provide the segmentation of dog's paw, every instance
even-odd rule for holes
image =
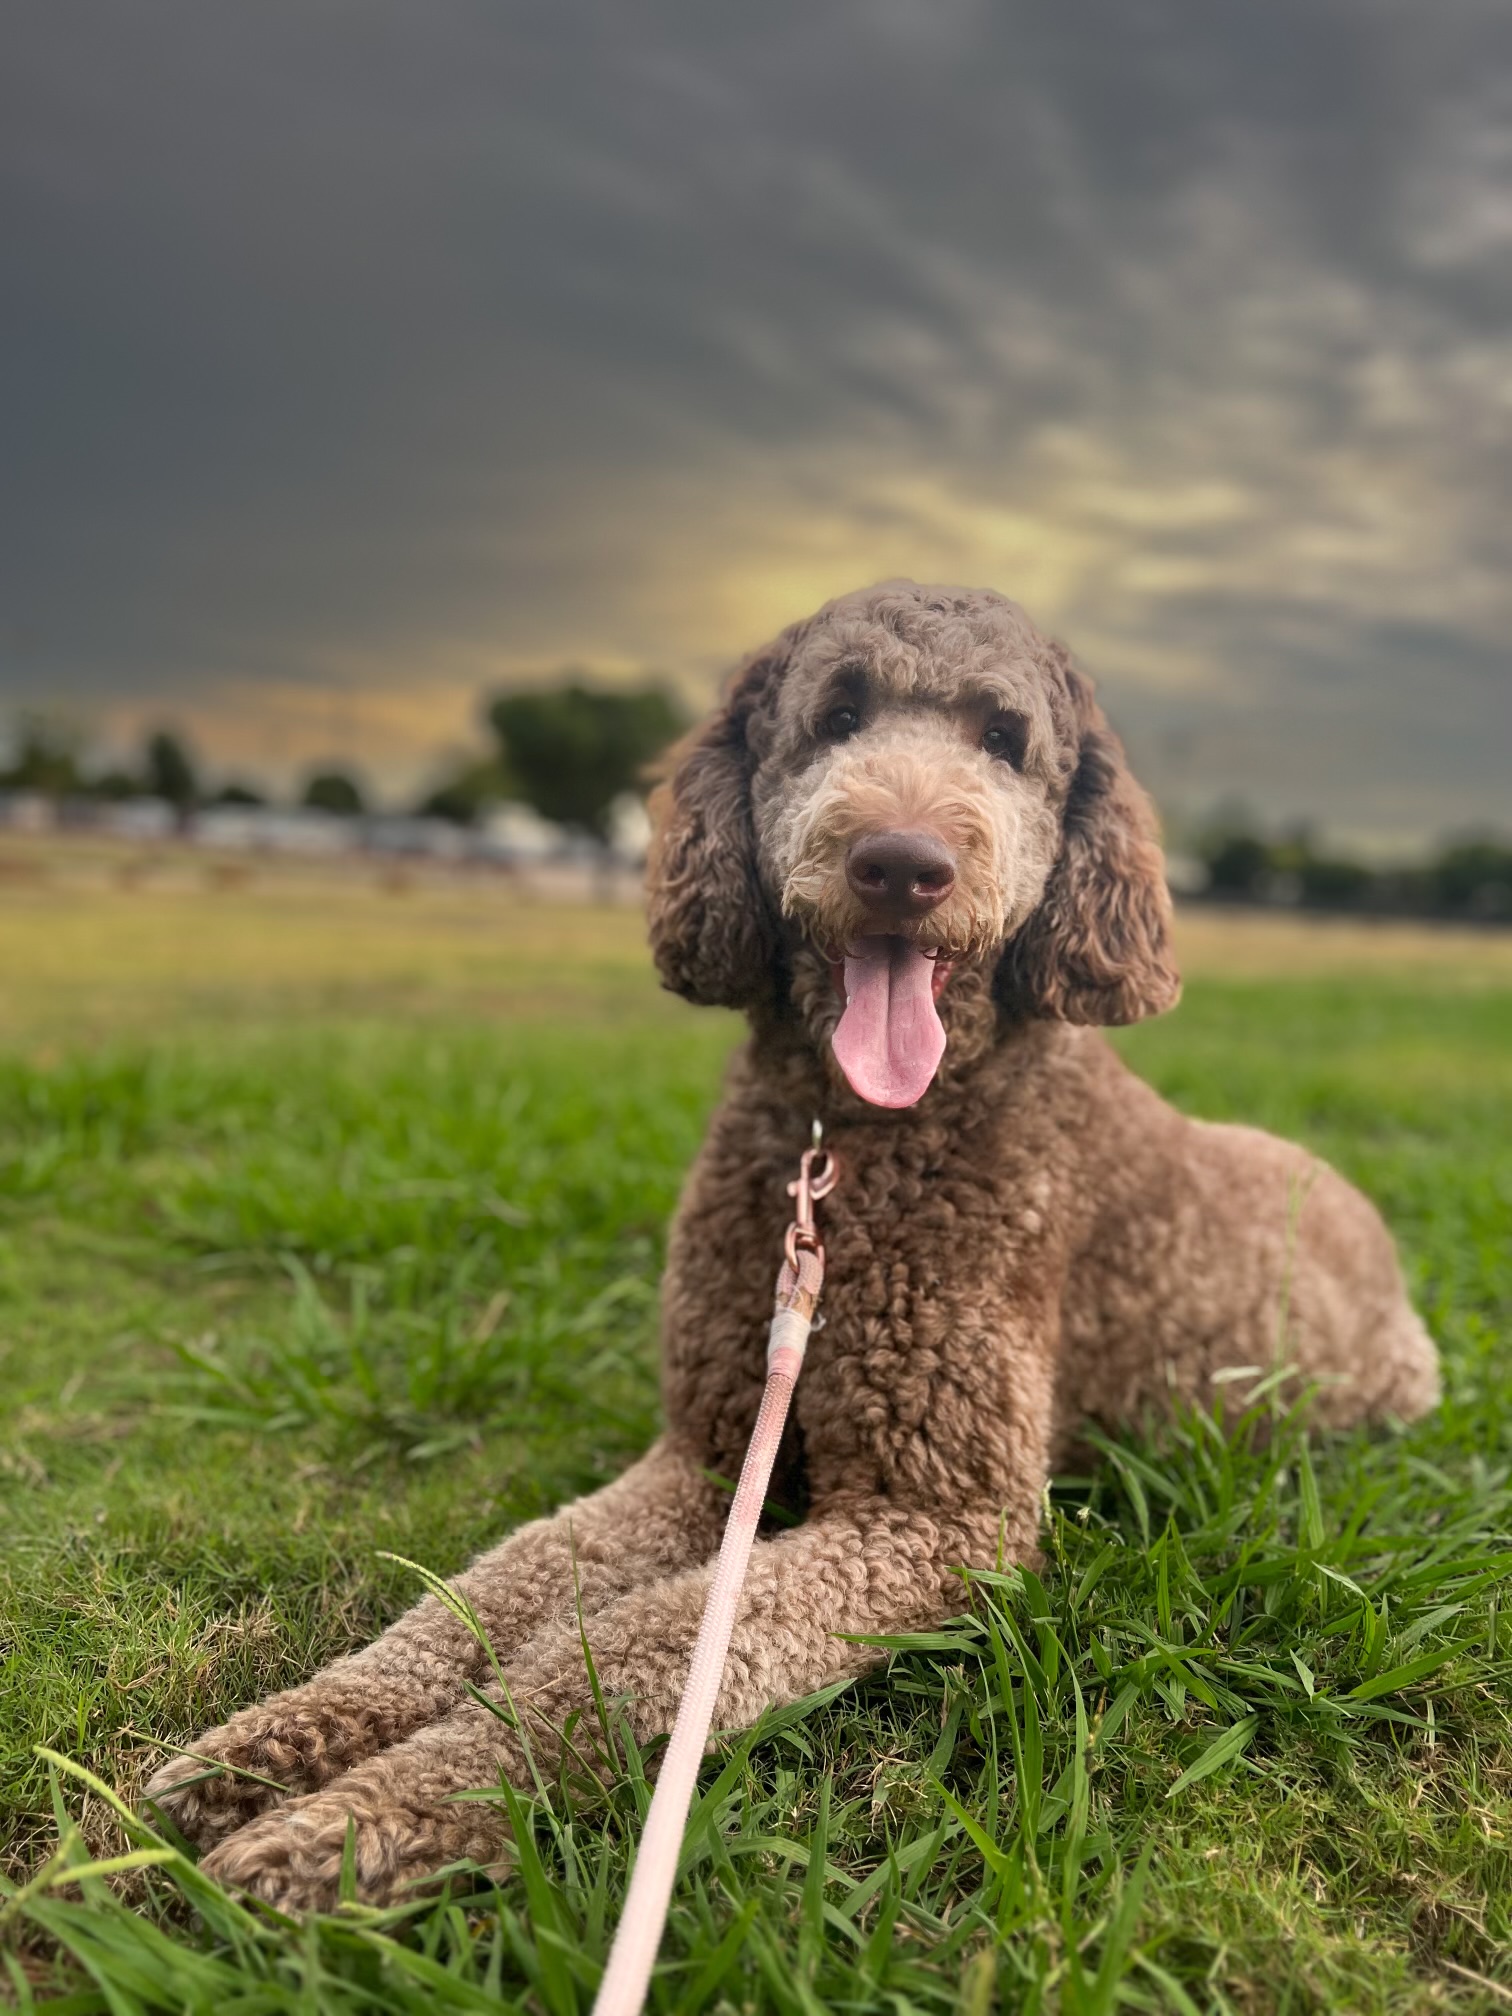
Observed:
[[[204,1848],[282,1801],[295,1786],[271,1781],[259,1748],[228,1739],[227,1730],[211,1730],[194,1745],[194,1756],[177,1756],[156,1770],[141,1790],[141,1798],[161,1810],[183,1836]]]
[[[413,1760],[374,1759],[328,1789],[264,1814],[212,1850],[200,1867],[220,1883],[249,1892],[284,1911],[333,1911],[339,1902],[350,1838],[354,1896],[362,1903],[392,1903],[455,1863],[493,1863],[506,1839],[504,1816],[489,1802],[451,1798],[459,1786],[413,1771]]]
[[[221,1842],[202,1860],[201,1870],[226,1887],[245,1891],[288,1913],[332,1911],[340,1900],[349,1834],[352,1842],[353,1889],[357,1900],[374,1906],[394,1902],[453,1862],[492,1860],[504,1836],[488,1807],[452,1804],[435,1810],[409,1805],[392,1789],[352,1780],[263,1816]]]
[[[272,1703],[242,1711],[227,1724],[200,1736],[189,1754],[175,1757],[155,1773],[144,1788],[143,1798],[156,1804],[185,1836],[203,1847],[223,1838],[288,1799],[316,1791],[347,1768],[354,1754],[363,1754],[363,1732],[313,1706],[291,1703]]]
[[[330,1911],[339,1901],[346,1836],[346,1815],[338,1828],[314,1815],[307,1818],[297,1809],[284,1809],[265,1814],[215,1846],[201,1861],[201,1870],[226,1888],[244,1891],[286,1912]]]

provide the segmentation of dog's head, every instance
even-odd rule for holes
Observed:
[[[674,753],[671,773],[654,798],[649,910],[653,950],[666,985],[696,1001],[755,1009],[790,999],[860,1098],[878,1106],[910,1107],[927,1091],[948,1048],[963,1062],[980,1050],[998,1017],[1046,1016],[1087,1023],[1125,1023],[1170,1007],[1180,990],[1169,950],[1169,906],[1152,811],[1083,677],[1006,597],[895,582],[836,600],[753,656],[736,675],[723,708]]]

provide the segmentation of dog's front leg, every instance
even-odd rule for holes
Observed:
[[[919,1628],[948,1614],[962,1599],[953,1566],[993,1564],[1002,1528],[998,1512],[923,1515],[882,1501],[855,1504],[755,1546],[714,1719],[722,1729],[750,1724],[766,1706],[788,1702],[837,1679],[857,1676],[884,1655],[841,1636]],[[520,1737],[485,1707],[472,1702],[353,1770],[327,1790],[255,1822],[215,1849],[206,1871],[289,1909],[325,1908],[335,1902],[349,1824],[354,1827],[357,1886],[363,1898],[382,1902],[451,1861],[494,1861],[506,1838],[499,1806],[452,1796],[506,1777],[523,1790],[531,1780]],[[626,1700],[638,1741],[668,1732],[675,1715],[712,1572],[708,1566],[640,1588],[588,1619],[587,1634],[603,1691]],[[576,1710],[592,1726],[591,1693],[577,1630],[557,1627],[542,1634],[506,1672],[511,1700],[526,1728],[537,1767],[550,1774],[561,1755],[563,1726]],[[1015,1542],[1025,1521],[1007,1523]],[[1023,1510],[1032,1533],[1033,1500]]]
[[[447,1713],[488,1670],[487,1655],[465,1623],[435,1598],[426,1598],[366,1649],[338,1659],[308,1682],[241,1711],[193,1745],[195,1757],[229,1768],[206,1778],[206,1764],[181,1756],[159,1771],[144,1790],[189,1837],[205,1845],[223,1837],[290,1795],[308,1794]],[[665,1440],[607,1488],[518,1531],[473,1563],[455,1584],[474,1607],[497,1656],[504,1662],[541,1626],[573,1618],[576,1585],[586,1614],[640,1585],[712,1556],[729,1501],[686,1451]]]

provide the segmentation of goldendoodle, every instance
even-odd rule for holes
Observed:
[[[714,716],[677,751],[656,802],[648,920],[664,982],[693,1001],[742,1008],[751,1022],[673,1224],[663,1295],[664,1437],[615,1484],[507,1538],[459,1578],[492,1642],[539,1766],[560,1758],[563,1723],[590,1705],[574,1587],[601,1683],[647,1741],[671,1727],[729,1499],[713,1478],[738,1473],[763,1389],[766,1330],[791,1178],[817,1115],[844,1171],[824,1210],[826,1296],[773,1484],[800,1522],[757,1540],[715,1717],[725,1729],[869,1666],[881,1655],[845,1636],[918,1629],[960,1607],[957,1567],[1033,1557],[1044,1484],[1087,1420],[1115,1427],[1179,1397],[1209,1403],[1284,1360],[1316,1388],[1315,1418],[1336,1425],[1421,1414],[1437,1397],[1436,1352],[1406,1299],[1391,1240],[1368,1200],[1305,1152],[1255,1130],[1186,1120],[1128,1071],[1092,1025],[1125,1023],[1170,1008],[1179,993],[1156,824],[1085,677],[1002,595],[891,582],[834,601],[749,659]],[[226,1880],[293,1909],[333,1903],[351,1822],[359,1894],[382,1901],[455,1859],[496,1860],[505,1836],[499,1802],[455,1800],[456,1792],[529,1776],[519,1734],[466,1689],[499,1694],[475,1637],[439,1601],[426,1599],[372,1645],[198,1739],[196,1752],[235,1768],[213,1779],[177,1758],[147,1788]]]

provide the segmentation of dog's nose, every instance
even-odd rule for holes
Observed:
[[[900,918],[923,915],[938,906],[952,890],[956,873],[955,857],[940,838],[923,831],[890,831],[867,835],[852,844],[845,867],[850,887],[868,908]]]

